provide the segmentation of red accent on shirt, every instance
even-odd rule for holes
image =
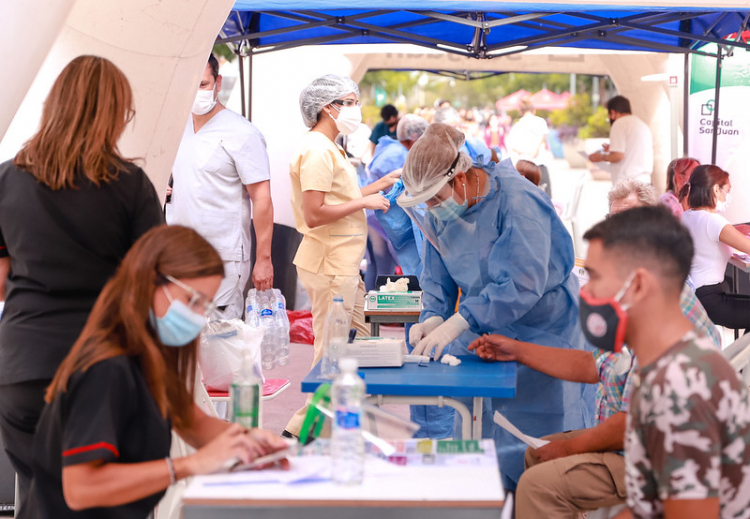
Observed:
[[[71,449],[64,451],[62,455],[65,457],[74,455],[95,450],[100,449],[106,449],[112,452],[115,456],[119,458],[119,453],[117,449],[112,445],[108,443],[104,442],[97,442],[99,443],[92,444]]]

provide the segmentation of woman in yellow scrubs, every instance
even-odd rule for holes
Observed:
[[[344,150],[334,142],[338,134],[349,135],[361,125],[361,116],[357,85],[349,77],[326,75],[315,80],[303,90],[300,96],[300,108],[305,124],[311,129],[304,137],[290,165],[292,192],[291,199],[297,230],[304,236],[294,259],[299,277],[310,298],[315,336],[313,365],[322,358],[324,324],[334,295],[342,296],[352,324],[361,336],[370,335],[364,321],[364,304],[365,290],[359,268],[365,252],[368,228],[364,209],[387,210],[390,204],[379,191],[389,188],[398,177],[394,175],[387,175],[367,186],[359,188],[355,169],[346,157]],[[295,413],[284,431],[283,436],[298,436],[307,409],[306,405]]]

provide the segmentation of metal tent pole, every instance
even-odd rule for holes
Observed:
[[[689,53],[686,52],[684,62],[683,100],[683,112],[682,116],[683,130],[683,156],[692,156],[689,152],[689,106],[690,84],[690,61],[691,57]]]
[[[241,103],[241,112],[243,117],[246,117],[246,101],[244,93],[245,84],[244,63],[244,57],[240,54],[238,54],[239,62],[239,79],[240,83]]]
[[[714,99],[713,114],[712,150],[711,161],[712,164],[716,164],[717,144],[719,126],[718,128],[719,117],[720,95],[721,76],[722,72],[723,58],[723,53],[724,49],[722,45],[717,45],[718,51],[716,67],[716,82]]]
[[[247,56],[248,62],[248,67],[247,74],[248,78],[247,95],[247,113],[246,117],[248,120],[252,120],[252,111],[253,89],[253,53],[252,48]]]

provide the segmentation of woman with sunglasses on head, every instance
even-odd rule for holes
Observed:
[[[365,289],[359,270],[365,252],[368,230],[365,210],[387,210],[390,202],[378,192],[390,188],[397,179],[397,174],[391,173],[360,189],[358,185],[355,169],[346,157],[344,150],[334,142],[338,134],[348,135],[354,132],[361,123],[358,87],[350,78],[336,75],[327,75],[316,79],[301,92],[299,101],[303,121],[310,130],[303,137],[298,151],[291,162],[292,204],[297,230],[304,236],[294,259],[298,275],[310,298],[312,309],[314,336],[314,365],[322,358],[324,322],[334,295],[342,296],[353,327],[357,328],[360,335],[370,335],[364,321],[364,305]],[[298,436],[307,410],[306,404],[290,419],[283,436]]]
[[[30,463],[34,431],[44,403],[44,392],[58,367],[80,333],[99,293],[133,243],[147,230],[163,222],[159,199],[151,182],[142,169],[123,157],[118,149],[118,141],[134,116],[133,93],[126,77],[111,61],[95,56],[79,56],[66,66],[55,81],[45,102],[39,130],[24,146],[13,159],[0,165],[0,273],[11,271],[0,279],[0,293],[5,292],[6,304],[0,324],[0,427],[5,448],[16,471],[21,503],[30,483]],[[16,505],[17,517],[26,518],[23,505]]]
[[[245,462],[287,446],[282,439],[267,431],[251,430],[206,415],[194,404],[193,395],[199,335],[213,306],[212,299],[223,277],[223,262],[217,252],[195,230],[178,226],[161,226],[146,233],[126,255],[114,277],[105,285],[78,340],[59,368],[46,394],[47,405],[42,413],[34,444],[32,485],[25,505],[32,518],[146,518],[171,484],[190,475],[213,473],[235,458]],[[172,460],[169,456],[172,427],[188,443],[197,449],[196,454]]]
[[[660,203],[670,209],[677,218],[681,218],[684,210],[688,208],[686,199],[679,196],[683,187],[696,167],[701,164],[695,159],[687,157],[672,160],[668,166],[667,171],[667,190],[660,198]]]
[[[730,293],[730,286],[725,280],[725,273],[728,262],[732,254],[732,247],[750,255],[750,240],[733,226],[722,214],[726,209],[730,200],[731,185],[728,173],[715,165],[701,165],[696,168],[683,188],[690,209],[684,212],[681,221],[689,230],[694,243],[694,255],[690,273],[690,277],[695,287],[696,295],[705,308],[708,315],[715,324],[734,329],[750,329],[750,296]]]

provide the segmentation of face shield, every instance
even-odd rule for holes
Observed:
[[[405,190],[397,201],[434,247],[442,253],[448,251],[450,246],[450,237],[456,232],[473,233],[475,225],[467,219],[471,197],[477,195],[476,182],[469,182],[469,177],[476,173],[462,174],[470,171],[472,164],[471,158],[460,150],[464,140],[464,134],[445,124],[435,123],[428,127],[424,134],[415,143],[409,152],[402,175]],[[479,177],[472,176],[473,181]]]

